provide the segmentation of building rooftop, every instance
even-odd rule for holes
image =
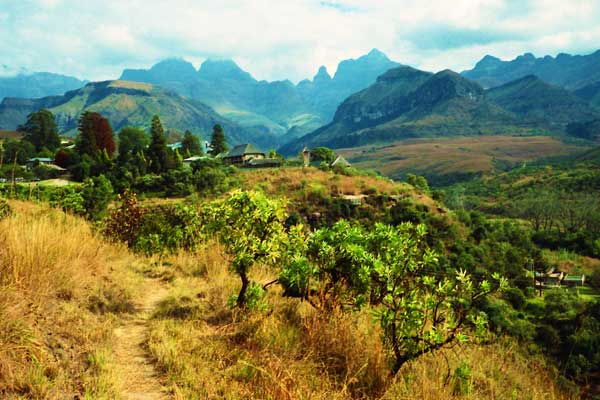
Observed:
[[[257,148],[251,144],[240,144],[242,145],[238,145],[233,148],[227,153],[222,156],[223,157],[237,157],[242,156],[245,154],[261,154],[265,155],[265,153]]]

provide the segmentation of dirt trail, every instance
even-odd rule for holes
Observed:
[[[115,329],[114,333],[116,338],[114,349],[114,356],[123,386],[123,391],[121,395],[124,400],[165,400],[171,398],[159,380],[157,372],[145,348],[145,342],[147,338],[149,318],[159,302],[167,296],[168,291],[166,287],[154,280],[148,279],[143,290],[144,297],[136,304],[136,313],[132,314],[125,319],[122,325]]]

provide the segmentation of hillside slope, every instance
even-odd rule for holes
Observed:
[[[108,118],[115,131],[127,125],[147,128],[153,115],[159,115],[165,127],[182,131],[188,129],[208,140],[214,124],[222,124],[228,139],[232,144],[250,142],[262,146],[273,146],[272,137],[256,130],[242,128],[221,116],[208,106],[196,100],[186,99],[174,93],[149,84],[121,81],[106,81],[88,84],[81,89],[69,92],[64,95],[39,99],[5,99],[0,105],[0,126],[4,129],[13,129],[25,122],[27,115],[31,112],[43,108],[49,109],[55,116],[61,132],[72,136],[76,134],[78,118],[84,110],[89,110],[99,112]]]
[[[596,111],[585,101],[561,87],[548,84],[533,75],[529,75],[522,78],[494,88],[487,91],[486,96],[492,102],[532,123],[542,126],[545,124],[563,129],[568,123],[591,120],[600,116],[600,112]]]
[[[336,148],[351,147],[380,142],[389,142],[408,138],[491,134],[524,132],[528,130],[514,114],[487,100],[484,89],[476,83],[470,81],[451,71],[446,70],[433,75],[407,67],[400,67],[383,75],[375,85],[347,99],[338,109],[332,123],[317,130],[284,146],[281,151],[288,154],[296,153],[304,146],[314,147],[321,145]]]

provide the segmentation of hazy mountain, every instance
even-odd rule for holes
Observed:
[[[23,99],[7,98],[0,105],[0,129],[13,129],[25,122],[28,113],[47,107],[55,116],[61,132],[70,135],[76,134],[77,122],[79,117],[84,110],[89,110],[99,112],[109,119],[115,131],[127,125],[148,128],[154,114],[158,114],[166,128],[183,131],[188,129],[206,139],[209,138],[214,124],[222,124],[228,139],[232,144],[250,142],[260,146],[272,148],[274,144],[274,138],[263,132],[244,128],[217,114],[213,109],[199,101],[182,97],[168,90],[144,83],[120,81],[93,82],[80,89],[68,92],[64,95],[37,99]]]
[[[503,108],[516,114],[531,123],[542,125],[546,124],[563,129],[568,123],[579,121],[587,121],[599,117],[599,113],[591,107],[588,103],[562,87],[548,84],[533,75],[529,75],[523,78],[489,90],[486,95],[488,99]]]
[[[333,122],[317,130],[286,145],[281,149],[284,153],[291,154],[306,146],[312,147],[322,145],[336,148],[351,147],[378,142],[389,142],[405,138],[493,134],[504,132],[510,128],[513,132],[522,131],[515,115],[486,99],[485,90],[478,84],[462,77],[458,74],[448,70],[433,74],[406,67],[399,67],[381,76],[374,85],[350,97],[341,104],[336,113]]]
[[[180,59],[173,59],[162,61],[148,70],[125,70],[121,76],[123,80],[152,83],[173,90],[181,95],[197,99],[211,106],[218,112],[244,126],[262,130],[277,135],[288,137],[298,136],[313,130],[331,120],[337,107],[347,96],[372,84],[380,74],[399,64],[389,60],[385,55],[377,50],[373,50],[368,54],[359,58],[342,61],[332,79],[325,67],[321,67],[312,81],[306,80],[296,85],[287,80],[271,82],[257,80],[231,60],[206,60],[196,72],[190,63]]]
[[[351,59],[340,62],[333,79],[329,74],[325,66],[321,66],[313,81],[303,80],[298,85],[299,92],[309,105],[327,121],[332,118],[339,104],[347,97],[367,87],[376,81],[378,76],[390,69],[400,66],[397,62],[392,61],[383,53],[376,49],[372,49],[368,54],[356,59]]]
[[[62,94],[70,90],[81,88],[86,82],[72,77],[56,74],[44,72],[38,72],[36,73],[21,73],[15,76],[10,77],[0,76],[0,101],[6,97],[37,98]]]
[[[595,82],[600,81],[600,49],[593,54],[585,55],[572,55],[561,53],[555,57],[547,56],[538,59],[532,53],[527,53],[518,57],[511,61],[504,61],[489,55],[485,56],[473,69],[462,72],[463,76],[476,81],[486,88],[494,87],[530,75],[534,75],[546,82],[572,89],[578,89]]]
[[[599,81],[586,86],[579,89],[574,92],[577,96],[583,99],[596,108],[600,109],[600,81]]]

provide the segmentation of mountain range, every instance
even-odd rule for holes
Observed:
[[[529,75],[534,75],[546,82],[575,90],[600,81],[600,50],[588,55],[572,55],[561,53],[555,57],[547,56],[538,59],[532,53],[526,53],[510,61],[504,61],[491,55],[487,55],[475,65],[473,69],[461,72],[463,76],[477,82],[486,88],[498,86]]]
[[[411,138],[508,134],[563,133],[569,123],[596,119],[600,113],[581,98],[561,87],[548,84],[536,77],[530,75],[502,86],[487,90],[477,83],[449,70],[434,74],[409,67],[400,67],[391,70],[380,76],[375,84],[349,97],[339,106],[332,122],[303,137],[294,140],[282,147],[283,154],[294,154],[303,147],[326,146],[336,148],[352,147]]]
[[[109,119],[115,131],[127,125],[145,128],[149,127],[153,114],[158,114],[166,128],[183,131],[188,129],[208,140],[215,124],[222,125],[232,145],[249,141],[268,148],[272,147],[273,138],[262,131],[244,128],[218,114],[211,108],[199,101],[182,97],[171,91],[146,83],[122,81],[121,80],[90,83],[79,89],[68,92],[61,96],[55,96],[33,99],[5,98],[0,105],[0,129],[13,129],[24,122],[29,113],[43,108],[48,109],[54,114],[61,132],[67,135],[75,136],[79,117],[84,110],[89,110],[99,112]]]
[[[80,88],[88,82],[73,77],[57,74],[45,72],[37,72],[31,73],[25,72],[21,72],[15,76],[7,77],[0,76],[0,101],[6,97],[35,98],[57,95],[61,95],[68,91]]]
[[[60,91],[69,85],[79,87],[60,96],[48,96],[36,99],[6,97],[0,106],[0,129],[13,129],[24,122],[28,113],[40,108],[48,108],[56,114],[61,129],[71,135],[75,132],[78,115],[84,110],[95,110],[107,115],[116,130],[127,124],[146,127],[152,114],[159,114],[166,127],[180,130],[189,129],[203,136],[209,135],[213,123],[223,124],[232,143],[249,142],[267,148],[279,147],[286,154],[293,154],[305,146],[351,147],[392,142],[409,138],[491,135],[571,134],[578,131],[577,137],[600,137],[593,132],[600,118],[600,51],[584,56],[564,55],[538,58],[528,53],[509,62],[487,55],[471,70],[459,74],[449,70],[433,73],[401,65],[375,49],[360,58],[341,61],[333,77],[321,66],[313,79],[294,84],[288,80],[270,82],[257,80],[231,60],[206,60],[198,69],[183,59],[165,59],[149,69],[125,69],[119,80],[86,84],[76,79],[53,74],[21,74],[14,78],[0,78],[0,82],[12,82],[10,96],[23,97]]]
[[[337,107],[347,96],[372,84],[379,75],[400,64],[392,61],[380,51],[375,49],[360,58],[341,61],[333,78],[323,65],[312,80],[303,80],[297,86],[288,80],[270,82],[257,80],[231,60],[206,60],[197,72],[191,63],[181,59],[171,59],[160,62],[148,70],[124,70],[120,78],[122,80],[152,83],[172,90],[181,95],[202,101],[224,116],[233,120],[245,127],[262,129],[278,136],[299,136],[312,130],[331,120]]]

